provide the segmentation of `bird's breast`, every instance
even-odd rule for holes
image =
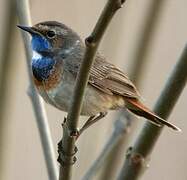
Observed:
[[[54,60],[53,58],[49,57],[44,57],[33,55],[32,62],[32,68],[34,83],[37,88],[38,89],[48,91],[46,90],[50,90],[54,88],[60,83],[62,74],[62,68],[60,62]]]

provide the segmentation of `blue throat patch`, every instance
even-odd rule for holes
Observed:
[[[50,74],[50,71],[53,69],[55,62],[52,58],[45,57],[37,58],[33,57],[32,60],[32,71],[35,78],[39,81],[47,80]]]
[[[32,50],[36,51],[40,52],[38,51],[43,51],[51,49],[51,45],[50,44],[47,40],[48,39],[46,39],[40,35],[33,35],[32,38],[31,42]]]
[[[33,34],[31,43],[33,52],[32,63],[32,69],[34,77],[39,81],[41,81],[45,80],[49,77],[50,73],[51,69],[52,70],[55,63],[55,62],[52,58],[47,56],[43,56],[36,52],[48,51],[47,50],[51,49],[51,46],[49,42],[43,37],[39,35],[34,35]]]

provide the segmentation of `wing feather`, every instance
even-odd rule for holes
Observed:
[[[104,57],[103,57],[98,54],[97,53],[95,61],[91,69],[89,80],[89,84],[101,91],[105,93],[110,95],[117,94],[126,97],[135,98],[139,98],[140,96],[135,86],[134,85],[126,75],[112,64],[107,62]],[[68,57],[68,58],[63,59],[64,66],[65,66],[68,71],[72,73],[72,75],[76,77],[77,75],[78,70],[79,70],[83,54],[77,57],[81,57],[79,58],[73,56],[73,55]],[[75,61],[76,58],[76,63]]]
[[[89,84],[108,94],[116,94],[124,96],[124,97],[139,98],[140,95],[139,94],[135,86],[125,74],[113,65],[105,61],[105,59],[99,55],[97,55],[93,66],[91,69],[89,81]]]

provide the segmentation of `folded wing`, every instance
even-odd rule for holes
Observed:
[[[106,62],[104,58],[98,55],[97,55],[93,66],[92,66],[90,74],[89,83],[93,86],[102,91],[108,94],[117,94],[121,95],[125,97],[134,98],[139,98],[140,96],[135,86],[125,74],[113,65],[107,62]]]

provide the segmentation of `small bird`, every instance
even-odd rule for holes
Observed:
[[[31,27],[18,25],[18,27],[27,32],[32,36],[31,45],[33,51],[33,55],[31,64],[34,84],[39,93],[46,102],[59,109],[67,112],[70,105],[76,79],[85,51],[85,45],[78,34],[64,24],[54,21],[45,21],[37,24]],[[125,74],[115,66],[107,61],[104,57],[97,53],[95,59],[95,61],[91,69],[90,74],[89,81],[85,91],[81,115],[88,116],[90,117],[81,130],[85,129],[106,115],[109,110],[116,110],[125,108],[137,115],[144,117],[157,126],[161,126],[165,125],[177,131],[181,130],[174,125],[166,121],[157,115],[140,102],[140,95],[135,86]]]

